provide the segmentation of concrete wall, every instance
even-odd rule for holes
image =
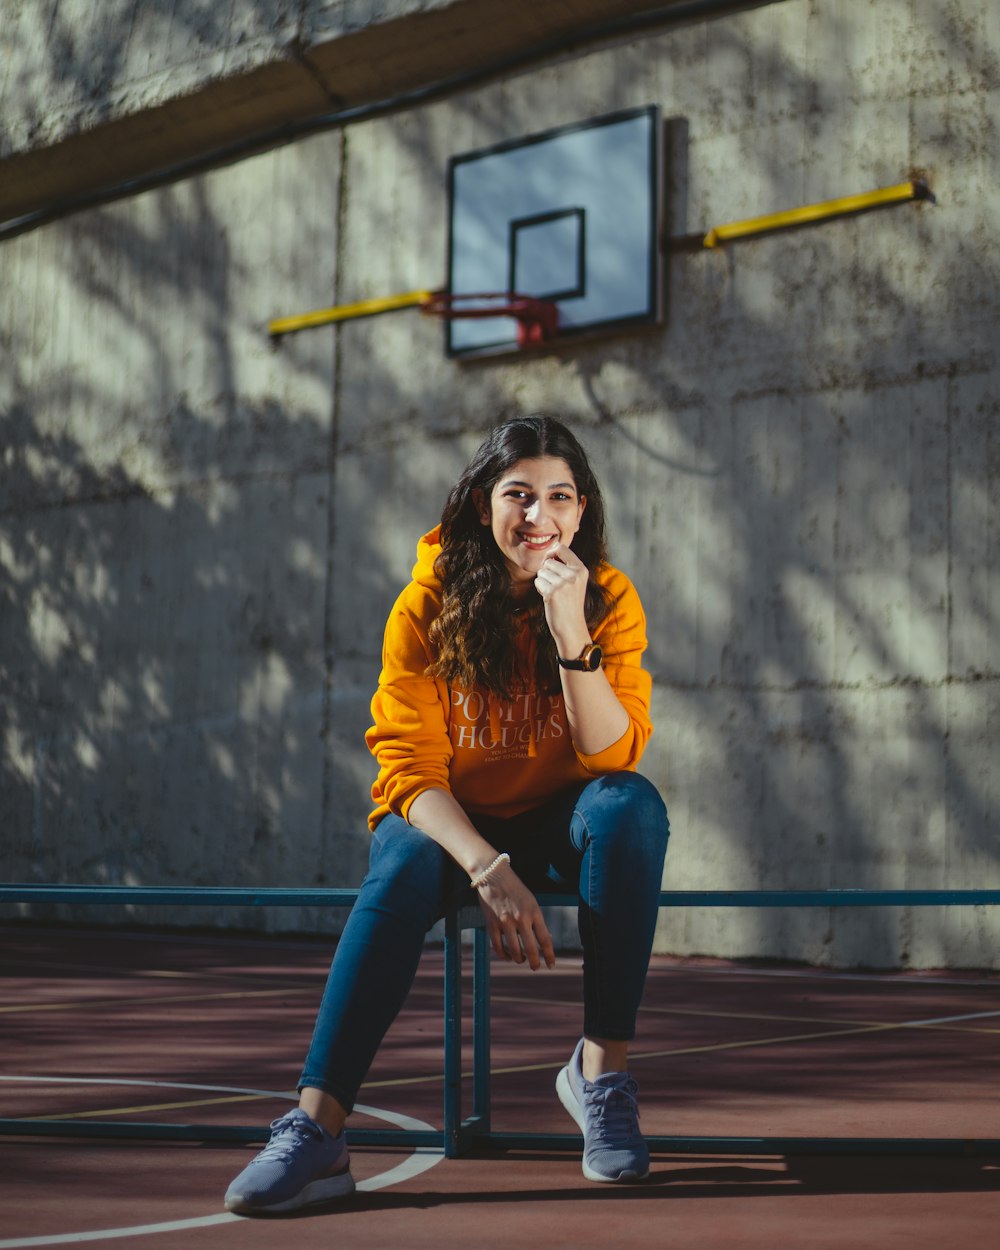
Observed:
[[[645,769],[669,798],[674,828],[666,883],[684,887],[964,887],[997,883],[997,667],[989,644],[997,626],[997,206],[1000,16],[990,0],[783,1],[580,49],[461,95],[332,133],[37,230],[0,246],[3,429],[0,820],[3,876],[23,880],[356,884],[362,870],[370,763],[362,742],[385,614],[450,483],[491,422],[539,406],[564,412],[592,452],[609,494],[614,560],[633,574],[648,607],[657,727]],[[670,259],[667,326],[519,360],[460,365],[443,358],[440,327],[410,312],[295,336],[273,352],[263,332],[268,316],[441,283],[445,272],[445,168],[449,155],[520,134],[651,101],[669,118],[671,234],[931,174],[939,205],[908,206]],[[661,950],[798,958],[828,964],[998,966],[998,922],[983,911],[687,912],[662,917]],[[312,927],[326,918],[287,913],[209,916],[215,923]]]

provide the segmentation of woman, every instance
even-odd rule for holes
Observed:
[[[638,1180],[648,1174],[648,1151],[638,1129],[637,1087],[626,1066],[651,948],[669,825],[655,787],[634,772],[648,738],[650,679],[640,666],[646,643],[643,610],[629,579],[606,562],[603,500],[586,456],[569,429],[551,417],[532,415],[499,426],[487,438],[448,497],[439,528],[420,541],[413,580],[396,601],[386,626],[382,670],[366,742],[378,761],[370,868],[337,948],[300,1085],[300,1108],[274,1122],[270,1142],[229,1187],[226,1207],[247,1214],[291,1210],[352,1192],[344,1125],[381,1039],[399,1011],[414,978],[426,932],[463,893],[476,892],[496,956],[535,969],[556,964],[553,943],[533,891],[580,889],[579,926],[584,953],[584,1034],[557,1080],[557,1095],[585,1134],[583,1174],[597,1181]]]

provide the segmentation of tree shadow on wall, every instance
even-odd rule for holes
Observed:
[[[10,315],[2,346],[10,367],[4,386],[4,475],[0,511],[3,576],[0,604],[0,824],[4,828],[3,875],[10,880],[123,884],[357,884],[365,849],[366,787],[330,757],[329,562],[331,479],[329,348],[305,349],[284,366],[245,325],[241,295],[261,258],[226,242],[233,222],[216,212],[206,179],[75,219],[8,246],[15,278],[30,278],[34,316]],[[197,922],[203,914],[130,909],[130,915],[165,923]],[[216,922],[260,927],[260,911],[230,909]],[[340,915],[301,917],[295,923],[338,928]],[[125,913],[105,909],[78,913],[117,922]],[[360,724],[354,750],[365,754]]]
[[[53,108],[85,118],[89,125],[113,119],[128,88],[147,84],[159,74],[178,73],[182,83],[192,61],[201,55],[214,63],[222,49],[232,52],[262,34],[270,38],[283,34],[292,44],[301,32],[271,0],[242,0],[236,11],[221,6],[180,3],[175,0],[146,0],[140,5],[107,5],[85,16],[52,0],[45,0],[4,16],[5,59],[11,68],[6,98],[22,132],[47,134]]]

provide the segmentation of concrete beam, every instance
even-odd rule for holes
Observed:
[[[310,3],[296,26],[282,19],[207,29],[196,5],[182,0],[166,28],[140,27],[144,7],[136,0],[120,0],[104,12],[97,32],[91,8],[48,2],[20,15],[4,37],[9,63],[0,94],[5,125],[0,134],[0,221],[7,221],[116,184],[220,153],[244,143],[273,148],[307,120],[385,99],[497,65],[539,46],[579,40],[613,20],[677,7],[662,0],[570,0],[541,6],[534,0],[341,0]]]

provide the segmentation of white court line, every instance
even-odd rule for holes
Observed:
[[[214,1215],[147,1225],[53,1235],[46,1235],[0,1240],[0,1246],[7,1250],[12,1250],[16,1247],[30,1247],[80,1243],[175,1231],[183,1231],[238,1221],[242,1218],[229,1212]]]
[[[1000,1016],[1000,1010],[995,1010],[951,1016],[946,1016],[906,1022],[905,1027],[912,1028],[942,1024],[947,1024]]]
[[[199,1217],[144,1225],[16,1238],[0,1240],[0,1250],[14,1250],[18,1248],[63,1245],[194,1229],[235,1222],[247,1222],[245,1217],[227,1211]],[[21,1082],[155,1087],[229,1093],[255,1094],[297,1102],[297,1094],[220,1086],[132,1079],[51,1077],[0,1075],[0,1081]],[[414,1153],[397,1165],[384,1172],[358,1182],[356,1188],[360,1192],[372,1192],[403,1182],[432,1168],[444,1158],[440,1148],[415,1148]],[[404,1114],[357,1104],[355,1111],[406,1130],[434,1131],[432,1125]]]

